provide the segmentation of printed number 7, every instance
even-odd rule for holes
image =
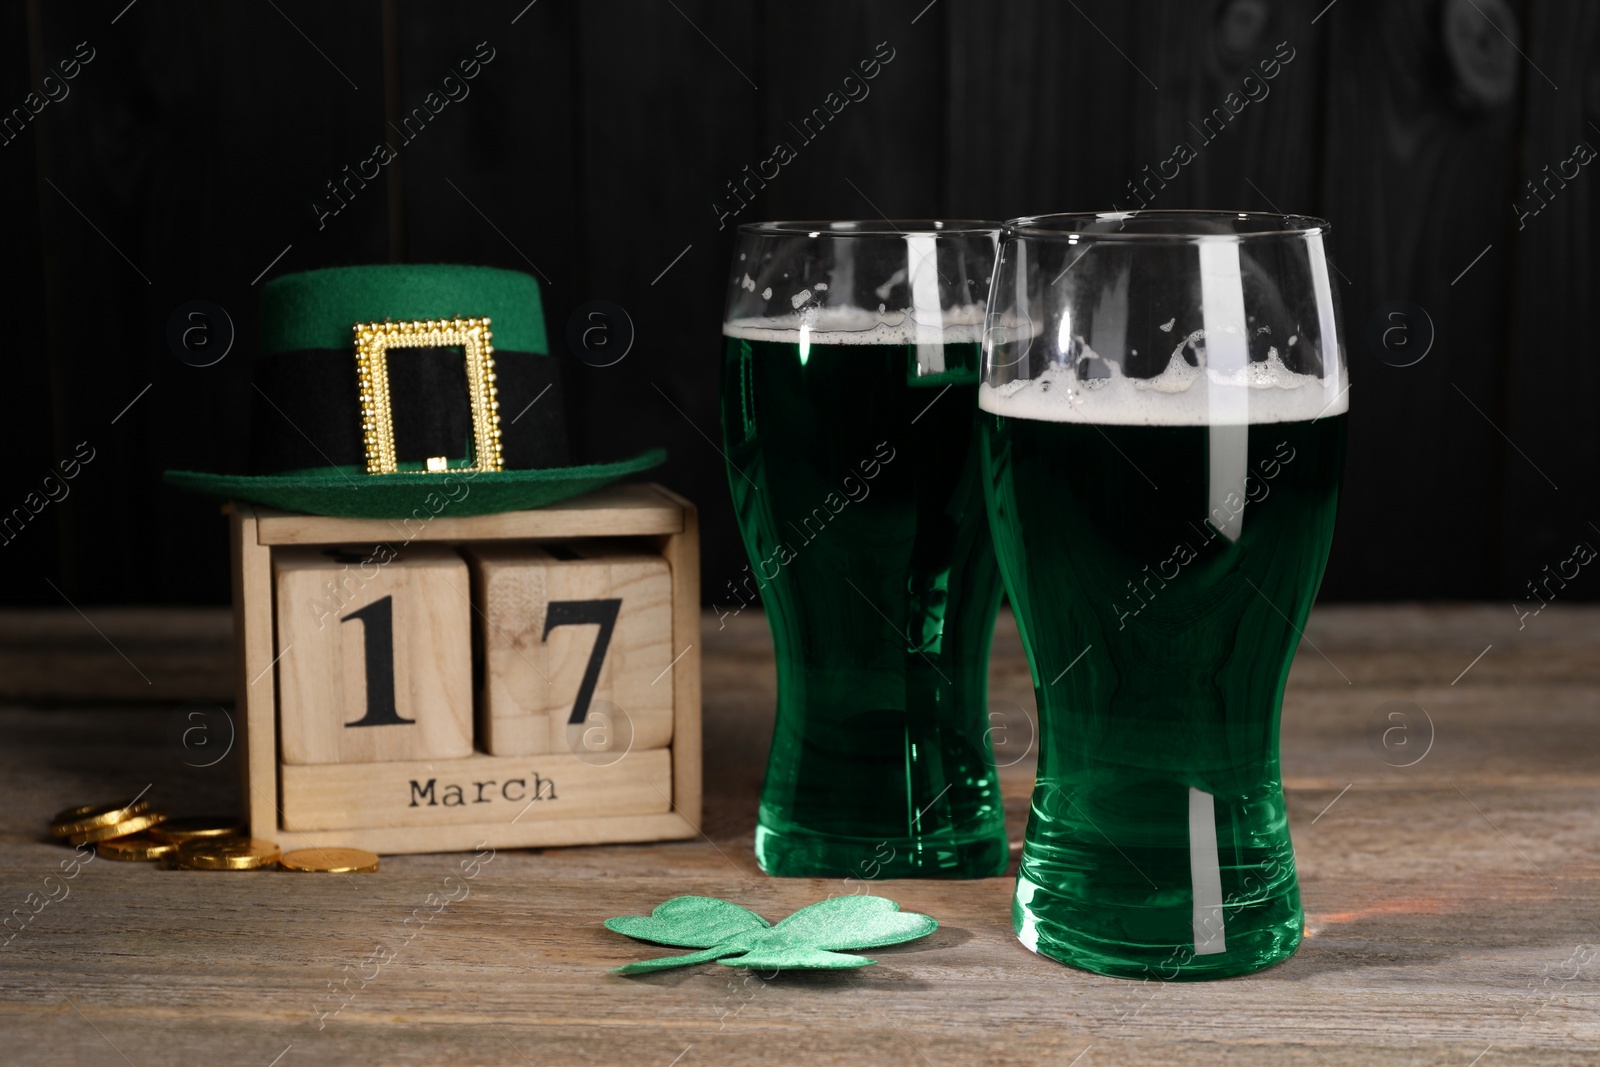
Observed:
[[[550,631],[558,626],[595,624],[600,627],[569,718],[569,724],[579,724],[585,721],[622,602],[620,598],[580,601],[557,601],[549,603],[544,630],[540,640],[547,640]]]

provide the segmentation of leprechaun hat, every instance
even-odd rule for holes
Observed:
[[[167,471],[166,482],[189,491],[307,513],[341,517],[400,518],[444,500],[448,514],[466,516],[535,508],[564,500],[665,462],[662,448],[612,462],[570,465],[558,361],[549,354],[538,283],[524,272],[460,265],[373,265],[322,269],[283,276],[265,285],[262,295],[260,347],[253,375],[249,474]]]

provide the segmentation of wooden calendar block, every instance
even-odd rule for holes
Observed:
[[[592,542],[575,541],[563,544],[477,544],[464,549],[473,574],[474,602],[479,612],[482,665],[478,702],[481,740],[488,753],[500,756],[660,749],[673,738],[673,626],[672,575],[663,557]]]
[[[364,828],[425,827],[467,824],[478,826],[512,826],[555,820],[669,813],[672,806],[672,771],[670,750],[632,751],[611,763],[595,763],[567,753],[522,757],[493,757],[479,754],[467,759],[337,765],[282,766],[282,829],[300,832]]]
[[[402,519],[332,517],[283,512],[258,505],[230,504],[242,797],[252,835],[285,849],[353,847],[389,854],[698,838],[701,814],[698,520],[693,504],[657,485],[617,484],[541,508],[470,516],[419,511]],[[546,751],[511,756],[469,750],[475,650],[500,664],[482,675],[486,690],[515,693],[500,683],[516,671],[503,660],[514,639],[553,683],[568,689],[488,719],[504,745],[520,729]],[[383,609],[367,610],[387,595],[395,715],[416,723],[350,727],[368,716],[367,633],[384,631]],[[578,619],[596,608],[548,610],[554,601],[620,600],[595,676],[586,720],[570,735],[568,725],[603,625]],[[483,589],[510,587],[522,604],[499,610],[500,636],[468,602],[475,581]],[[382,735],[417,731],[431,751],[419,756],[376,749]],[[376,542],[395,546],[402,560],[361,568]],[[527,573],[530,546],[542,546],[537,575]],[[450,744],[437,743],[429,732],[447,727]],[[629,738],[615,727],[626,710]],[[469,576],[464,551],[478,556]],[[554,686],[527,669],[540,687]]]
[[[280,753],[284,764],[344,764],[465,757],[472,753],[471,626],[470,582],[466,565],[456,552],[438,545],[382,545],[282,549],[272,555],[276,591]]]

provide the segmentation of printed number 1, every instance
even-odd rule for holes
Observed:
[[[579,601],[557,601],[549,603],[542,639],[546,641],[551,630],[561,626],[598,624],[599,630],[569,718],[569,724],[577,724],[585,721],[622,602],[620,598]]]
[[[415,720],[399,717],[395,704],[393,623],[392,596],[386,596],[343,617],[341,623],[356,620],[362,620],[365,658],[366,710],[363,719],[346,723],[346,727],[363,727],[414,723]]]

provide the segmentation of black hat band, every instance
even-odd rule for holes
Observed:
[[[266,355],[256,362],[252,393],[251,474],[263,475],[335,465],[363,467],[367,458],[356,364],[350,349],[303,349]],[[471,456],[475,434],[463,355],[456,348],[390,348],[387,353],[390,404],[396,450],[401,464],[421,464],[436,456],[462,462]],[[498,400],[501,450],[505,469],[531,469],[567,466],[568,458],[559,362],[548,356],[497,348],[493,354]]]

